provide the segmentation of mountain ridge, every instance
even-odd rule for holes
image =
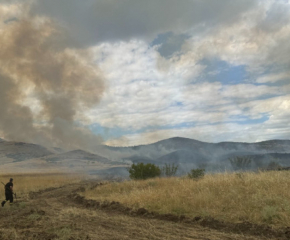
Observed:
[[[18,142],[0,141],[0,164],[30,160],[31,159],[39,159],[48,163],[57,166],[72,168],[75,167],[88,169],[92,172],[99,172],[98,168],[109,167],[114,165],[123,166],[114,170],[120,174],[124,174],[124,167],[128,166],[133,163],[153,163],[160,166],[164,166],[164,164],[176,164],[184,172],[190,169],[200,167],[204,168],[208,171],[219,171],[219,169],[226,169],[230,171],[234,169],[229,160],[231,158],[248,156],[252,158],[250,168],[254,170],[261,168],[265,168],[274,162],[284,167],[290,166],[290,140],[286,140],[276,139],[252,143],[242,142],[230,142],[208,143],[189,138],[176,137],[165,139],[149,144],[130,147],[124,147],[96,146],[96,152],[91,152],[79,149],[68,151],[57,148],[48,149],[40,145],[28,143]]]

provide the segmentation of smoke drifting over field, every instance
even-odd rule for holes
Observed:
[[[48,146],[52,145],[67,148],[80,148],[87,149],[101,141],[98,137],[76,124],[84,111],[96,105],[99,101],[104,90],[104,83],[101,73],[93,63],[89,50],[79,50],[68,48],[69,41],[56,24],[50,19],[37,16],[31,17],[29,13],[29,6],[17,5],[9,6],[14,12],[7,12],[8,6],[0,3],[0,37],[1,41],[0,50],[0,115],[0,136],[10,140],[38,143]]]

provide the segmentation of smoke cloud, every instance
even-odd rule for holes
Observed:
[[[73,37],[75,46],[84,46],[93,45],[100,42],[114,41],[127,41],[131,39],[146,39],[150,41],[158,34],[171,31],[177,33],[182,33],[195,26],[205,23],[212,27],[218,23],[231,23],[240,18],[243,12],[257,5],[259,1],[255,0],[221,0],[217,1],[207,0],[168,0],[164,1],[152,0],[143,1],[129,0],[112,0],[108,1],[104,0],[86,0],[82,1],[76,0],[65,0],[61,1],[55,0],[37,0],[30,11],[34,14],[41,14],[58,19],[68,28],[70,33]]]
[[[100,143],[101,139],[82,127],[79,120],[84,112],[97,104],[102,96],[104,89],[104,81],[101,73],[93,62],[91,52],[87,50],[68,48],[69,39],[63,34],[64,30],[60,28],[51,19],[37,16],[32,17],[29,13],[29,6],[19,5],[10,5],[9,9],[15,10],[12,14],[8,12],[8,5],[0,4],[0,37],[1,41],[0,50],[0,134],[7,140],[22,141],[66,148],[73,148],[92,149],[96,144]]]

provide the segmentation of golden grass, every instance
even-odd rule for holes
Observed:
[[[208,175],[198,181],[185,178],[172,178],[154,179],[143,181],[128,181],[120,183],[110,183],[92,190],[87,190],[84,194],[86,198],[102,201],[118,201],[129,207],[138,208],[143,207],[151,211],[155,211],[161,213],[170,213],[180,215],[185,215],[190,217],[199,216],[210,216],[220,220],[231,222],[249,221],[253,223],[262,224],[264,223],[279,227],[284,226],[290,226],[290,172],[284,171],[273,171],[271,172],[249,173],[232,173]]]
[[[18,174],[0,175],[0,179],[5,185],[9,180],[11,176],[15,180],[13,181],[14,185],[14,190],[19,198],[24,199],[28,197],[28,193],[32,191],[37,191],[53,187],[59,187],[71,183],[75,183],[85,179],[84,175],[77,174],[55,173],[49,173],[47,174]],[[0,191],[0,194],[4,196],[4,187],[1,182],[2,187]]]

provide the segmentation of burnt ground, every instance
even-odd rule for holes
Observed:
[[[241,239],[242,240],[274,239],[288,239],[288,234],[287,229],[275,230],[266,226],[259,226],[248,223],[233,224],[220,222],[210,218],[204,219],[198,217],[191,219],[182,216],[164,215],[149,212],[144,209],[140,209],[134,210],[126,208],[117,202],[103,203],[85,199],[78,194],[87,186],[97,187],[99,185],[86,182],[82,183],[67,185],[60,188],[51,188],[40,192],[30,193],[30,199],[22,199],[12,206],[6,206],[0,209],[0,240],[52,240],[56,239],[63,240],[91,240],[114,239],[118,240],[129,239],[143,239],[158,240],[168,239],[176,240],[181,239],[220,240]]]

